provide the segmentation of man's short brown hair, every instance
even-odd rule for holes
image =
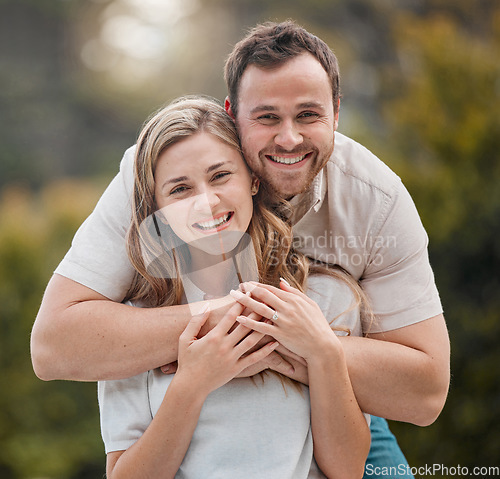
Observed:
[[[232,112],[236,117],[238,106],[238,91],[242,76],[246,68],[252,64],[262,68],[273,68],[283,64],[290,59],[307,52],[311,53],[321,64],[329,77],[332,87],[334,111],[337,112],[339,97],[340,99],[339,71],[337,59],[335,55],[325,42],[292,21],[289,20],[281,23],[268,22],[255,27],[240,41],[234,47],[225,64],[224,75],[227,86]]]

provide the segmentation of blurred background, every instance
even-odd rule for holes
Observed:
[[[71,238],[117,170],[124,150],[133,144],[145,118],[164,103],[183,93],[206,93],[223,100],[226,93],[222,75],[223,62],[235,42],[256,22],[292,18],[326,41],[339,57],[343,94],[339,130],[367,146],[401,176],[413,196],[430,237],[430,253],[452,341],[452,380],[448,402],[438,421],[428,428],[390,423],[412,467],[438,463],[450,467],[500,466],[500,240],[500,2],[494,0],[89,0],[0,0],[0,477],[8,479],[103,478],[105,459],[100,435],[95,383],[42,382],[33,375],[29,353],[30,331],[48,278],[70,245]]]

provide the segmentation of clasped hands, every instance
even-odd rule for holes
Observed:
[[[297,289],[292,287],[285,281],[281,279],[279,288],[254,282],[240,284],[240,290],[233,291],[223,301],[217,300],[210,301],[210,311],[198,333],[197,338],[213,335],[212,331],[216,325],[223,321],[232,325],[227,334],[231,333],[240,324],[240,335],[243,327],[248,337],[253,331],[260,334],[260,339],[241,356],[250,356],[255,351],[267,351],[267,354],[260,354],[258,362],[247,362],[247,366],[237,373],[234,377],[250,377],[269,368],[308,385],[308,362],[322,352],[318,346],[318,339],[328,339],[334,347],[340,347],[340,343],[317,304]],[[176,372],[176,365],[172,363],[161,369],[168,374]],[[268,343],[277,341],[278,345],[272,348],[266,347]]]

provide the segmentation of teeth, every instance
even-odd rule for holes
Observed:
[[[272,160],[278,163],[285,164],[293,164],[297,163],[301,161],[305,158],[306,155],[296,157],[292,158],[288,158],[277,156],[270,156]]]
[[[202,229],[208,230],[216,228],[222,224],[228,221],[229,217],[230,217],[230,213],[228,213],[218,218],[203,222],[199,222],[195,224]]]

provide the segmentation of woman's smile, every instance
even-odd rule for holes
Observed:
[[[192,227],[197,229],[201,231],[206,234],[212,234],[227,228],[229,226],[234,215],[234,211],[230,211],[222,214],[216,215],[210,219],[206,220],[201,220],[193,224]]]

